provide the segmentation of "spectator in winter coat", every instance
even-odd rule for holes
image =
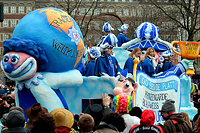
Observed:
[[[160,111],[162,116],[165,121],[163,127],[163,132],[166,133],[175,133],[179,132],[184,133],[191,133],[192,131],[192,130],[189,124],[183,119],[183,115],[179,113],[177,113],[175,112],[175,108],[174,103],[176,102],[170,99],[169,99],[167,100],[166,100],[162,107],[162,109]]]

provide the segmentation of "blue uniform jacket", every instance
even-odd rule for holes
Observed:
[[[157,66],[157,73],[162,72],[164,72],[168,70],[173,67],[172,63],[169,61],[164,61],[163,64],[162,68],[160,64]]]
[[[129,57],[126,61],[124,66],[124,70],[128,68],[128,73],[129,73],[133,74],[134,60],[136,58]],[[137,67],[137,70],[143,70],[141,68],[142,62],[140,62]]]
[[[91,58],[89,62],[86,66],[85,69],[86,69],[83,74],[83,76],[96,76],[94,75],[95,65],[95,60],[91,60]]]
[[[124,33],[120,33],[117,37],[118,41],[117,43],[118,47],[121,47],[122,44],[127,42],[131,40],[132,39],[128,39]]]
[[[146,73],[147,74],[152,77],[152,74],[156,73],[155,72],[155,70],[151,62],[148,58],[145,58],[142,64],[142,71]]]
[[[96,61],[95,68],[95,75],[97,76],[101,76],[105,74],[108,74],[108,67],[106,57],[102,55],[103,56],[98,57]],[[114,65],[115,76],[117,76],[117,73],[122,71],[122,70],[119,65],[115,57],[112,56],[112,60]]]

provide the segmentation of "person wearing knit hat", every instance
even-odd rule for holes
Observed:
[[[14,133],[17,132],[26,133],[30,133],[30,130],[25,128],[24,127],[25,123],[25,119],[24,115],[21,111],[17,110],[14,110],[10,111],[6,119],[6,126],[9,128],[4,130],[3,129],[2,133],[12,133],[10,132]]]
[[[128,133],[131,128],[135,125],[139,124],[140,123],[140,119],[139,118],[135,116],[131,116],[129,113],[129,112],[132,108],[133,106],[133,102],[131,96],[130,96],[125,93],[121,93],[123,94],[120,94],[114,97],[113,102],[113,108],[115,112],[116,113],[117,113],[121,114],[124,119],[125,123],[126,123],[126,127],[123,132],[124,133]]]
[[[58,108],[53,110],[50,113],[53,117],[55,121],[55,124],[57,133],[69,133],[73,132],[74,133],[79,133],[72,128],[72,127],[74,123],[74,118],[72,113],[66,109],[60,108]]]
[[[143,111],[141,117],[140,124],[136,125],[135,125],[130,129],[130,133],[138,133],[142,132],[155,133],[163,133],[163,131],[161,127],[156,125],[153,125],[155,120],[155,115],[153,110],[152,110],[147,109]]]
[[[124,24],[119,28],[117,29],[121,32],[120,33],[117,37],[118,41],[118,47],[120,47],[124,44],[122,43],[125,43],[131,40],[132,39],[128,39],[126,36],[129,25],[128,24]]]
[[[161,115],[165,121],[163,126],[162,129],[163,127],[163,132],[166,133],[175,133],[179,132],[184,133],[188,133],[192,132],[192,130],[189,124],[183,119],[183,115],[179,113],[176,113],[175,110],[175,104],[174,106],[175,101],[171,99],[167,99],[169,100],[166,100],[162,106],[161,111],[160,109]]]

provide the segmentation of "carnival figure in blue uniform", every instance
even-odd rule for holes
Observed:
[[[87,52],[88,52],[88,60],[85,65],[85,70],[83,74],[83,76],[95,76],[94,73],[95,67],[96,59],[101,55],[99,47],[94,47],[90,48]]]
[[[124,44],[122,43],[125,43],[131,40],[132,39],[128,39],[126,36],[129,25],[128,24],[124,24],[119,28],[117,29],[121,32],[120,33],[117,37],[118,41],[117,45],[118,43],[118,47],[120,47]]]
[[[98,48],[99,47],[109,41],[111,40],[109,39],[114,39],[111,41],[116,42],[117,42],[117,37],[112,33],[111,32],[115,29],[113,28],[112,28],[109,22],[108,22],[104,23],[104,24],[102,28],[102,31],[106,33],[106,35],[102,36],[102,37],[98,43],[97,44]],[[117,45],[117,43],[114,43],[114,47],[118,46]]]
[[[155,59],[155,50],[152,48],[148,48],[145,55],[145,58],[142,64],[142,71],[146,73],[147,74],[152,77],[153,76],[156,74],[156,67],[157,65]]]
[[[140,58],[142,50],[139,48],[135,48],[129,55],[129,57],[126,61],[124,66],[124,70],[127,69],[128,69],[128,73],[129,73],[133,74],[134,60],[136,58],[138,58],[139,62],[140,60]],[[141,62],[138,64],[137,69],[138,70],[142,70],[141,66],[142,68],[141,64],[143,64]]]
[[[116,77],[119,73],[120,75],[121,70],[122,70],[119,65],[117,60],[113,55],[112,57],[113,50],[112,52],[114,45],[115,47],[117,43],[117,39],[114,35],[113,37],[114,33],[113,35],[109,34],[106,38],[107,41],[102,44],[101,45],[100,47],[102,54],[99,58],[98,56],[95,66],[95,75],[97,76],[101,76],[105,75],[112,76]]]
[[[173,65],[170,60],[170,56],[171,58],[170,53],[167,53],[168,51],[165,52],[163,52],[161,58],[160,56],[160,60],[157,66],[157,73],[166,71],[173,67]]]

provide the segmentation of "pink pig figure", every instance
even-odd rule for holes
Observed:
[[[136,83],[133,79],[129,77],[124,79],[123,77],[122,79],[120,74],[120,78],[116,86],[113,90],[114,97],[115,96],[116,96],[120,94],[125,93],[130,96],[132,97],[134,93],[138,88],[138,83]]]

